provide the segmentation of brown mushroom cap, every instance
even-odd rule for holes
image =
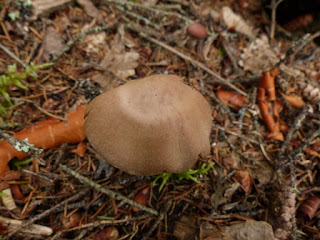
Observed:
[[[204,157],[210,153],[210,136],[212,120],[210,106],[204,97],[197,91],[183,83],[180,77],[173,75],[154,75],[138,80],[132,80],[124,85],[102,94],[95,98],[88,106],[85,116],[85,128],[88,140],[98,153],[110,164],[128,173],[138,175],[155,175],[165,172],[176,173],[185,171],[193,167],[200,155]]]

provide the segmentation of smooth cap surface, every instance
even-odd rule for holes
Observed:
[[[154,175],[166,172],[176,173],[185,171],[193,167],[200,155],[204,157],[210,154],[210,136],[212,120],[210,106],[204,97],[197,91],[183,83],[180,77],[173,75],[154,75],[142,79],[129,81],[124,85],[102,94],[95,98],[88,106],[85,116],[85,128],[88,140],[98,153],[110,164],[126,172],[136,175]]]

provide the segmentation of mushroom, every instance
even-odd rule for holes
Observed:
[[[86,109],[85,118],[85,128],[88,140],[96,151],[110,164],[128,173],[135,175],[157,175],[165,172],[174,173],[182,172],[191,169],[200,156],[204,157],[210,154],[210,136],[212,120],[211,108],[205,98],[197,91],[183,83],[181,78],[175,75],[154,75],[137,80],[132,80],[121,86],[104,93],[95,98]]]

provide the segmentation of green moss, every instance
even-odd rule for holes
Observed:
[[[197,183],[200,183],[199,179],[198,179],[201,174],[208,174],[208,171],[213,167],[214,163],[208,163],[210,164],[203,163],[200,168],[195,170],[191,169],[188,170],[188,171],[180,173],[164,173],[156,177],[154,181],[153,182],[153,186],[155,186],[157,184],[158,180],[162,179],[162,182],[159,188],[159,192],[161,191],[168,180],[171,179],[180,181],[185,180],[191,180]]]
[[[34,65],[32,62],[30,65],[26,67],[24,72],[20,73],[17,71],[17,67],[16,64],[10,65],[8,67],[7,74],[0,75],[0,95],[4,96],[5,102],[6,103],[0,103],[0,116],[6,116],[8,109],[8,108],[12,106],[12,103],[10,99],[10,95],[8,94],[7,90],[9,86],[13,85],[24,90],[28,90],[28,89],[22,82],[25,78],[30,77],[31,77],[37,80],[38,76],[36,72],[37,70],[43,68],[53,65],[53,63],[47,63],[38,65]]]

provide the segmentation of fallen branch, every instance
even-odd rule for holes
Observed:
[[[151,208],[142,205],[130,199],[129,199],[121,194],[105,188],[99,184],[94,182],[72,170],[66,166],[59,163],[59,167],[64,171],[73,176],[77,179],[82,183],[88,185],[92,187],[98,191],[107,195],[117,200],[122,200],[131,205],[137,208],[147,212],[154,215],[158,215],[159,213],[155,210]]]
[[[21,229],[22,232],[30,234],[44,235],[48,236],[52,234],[52,229],[48,227],[36,224],[33,224],[27,228],[25,228]],[[21,226],[23,223],[23,221],[19,220],[11,219],[0,216],[0,223],[2,228],[8,228],[5,230],[9,231],[14,228],[17,227]]]

